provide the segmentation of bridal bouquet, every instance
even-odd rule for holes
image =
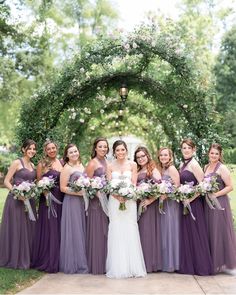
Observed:
[[[219,191],[219,184],[217,181],[217,176],[215,175],[210,175],[205,177],[204,176],[204,180],[198,184],[196,190],[201,194],[205,195],[206,197],[206,201],[208,205],[211,209],[215,209],[216,208],[220,210],[224,210],[224,208],[222,208],[219,202],[216,197],[212,197],[212,194],[218,191]]]
[[[136,189],[134,185],[131,184],[129,180],[128,181],[125,179],[112,179],[108,184],[105,189],[106,192],[112,195],[117,195],[122,197],[125,199],[129,200],[133,199],[136,193]],[[124,203],[120,203],[119,210],[126,210],[125,201]]]
[[[55,179],[51,176],[44,176],[43,178],[38,181],[37,186],[38,191],[41,195],[43,193],[45,197],[46,201],[46,205],[48,208],[48,218],[50,218],[50,214],[52,213],[52,214],[56,219],[57,217],[57,213],[54,207],[54,206],[53,202],[58,203],[56,204],[62,205],[62,202],[61,202],[54,196],[50,190],[54,187],[55,187]]]
[[[161,182],[156,184],[157,190],[156,188],[156,193],[159,197],[162,195],[167,195],[169,199],[175,200],[176,198],[175,196],[176,188],[171,181],[172,180],[161,180]],[[159,210],[160,214],[165,214],[164,209],[163,211],[164,201],[162,198],[159,198]]]
[[[35,217],[32,210],[31,205],[29,200],[32,198],[35,198],[37,195],[36,191],[36,187],[35,183],[26,181],[24,181],[19,184],[13,185],[12,192],[14,195],[14,199],[20,200],[24,199],[23,200],[25,207],[25,211],[28,212],[29,216],[29,219],[33,221],[36,221]]]
[[[183,214],[186,215],[190,212],[191,215],[194,220],[195,220],[195,218],[192,212],[190,204],[186,202],[185,204],[184,200],[185,201],[192,198],[194,195],[196,191],[195,187],[193,186],[193,182],[189,182],[189,183],[182,184],[177,188],[176,193],[176,200],[178,201],[182,201],[184,205],[184,209]]]

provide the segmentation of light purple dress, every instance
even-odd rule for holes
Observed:
[[[0,267],[6,267],[11,268],[26,269],[30,268],[33,250],[32,245],[34,237],[36,221],[30,221],[28,214],[25,210],[25,204],[20,200],[15,200],[13,194],[9,191],[5,204],[3,212],[2,220],[0,228]],[[36,172],[32,166],[32,171],[24,167],[23,159],[19,159],[21,162],[22,168],[15,173],[13,177],[13,184],[17,185],[24,181],[33,182],[36,178]],[[36,218],[36,213],[34,200],[30,200],[31,206]]]
[[[162,264],[161,241],[161,235],[160,214],[158,208],[158,203],[159,202],[155,201],[150,204],[147,208],[142,214],[138,222],[140,237],[143,253],[145,263],[147,272],[154,272],[162,270]],[[138,176],[137,184],[150,180],[145,173],[139,173]]]
[[[166,272],[173,272],[179,269],[179,240],[180,208],[179,203],[173,200],[167,199],[164,200],[163,206],[163,210],[166,214],[160,214],[161,226],[161,231],[162,253],[162,270]],[[172,179],[168,174],[164,174],[161,179],[168,180]],[[168,171],[165,172],[168,173]]]
[[[217,199],[221,206],[225,210],[214,209],[210,209],[205,201],[205,215],[210,245],[210,249],[211,255],[213,262],[214,272],[218,273],[227,269],[236,269],[236,237],[235,232],[233,226],[233,221],[232,214],[230,206],[229,197],[226,195],[224,195],[217,198]],[[216,166],[214,172],[208,175],[216,175],[219,186],[219,190],[221,190],[225,187],[225,183],[217,172],[218,168],[220,167],[221,163],[219,162]]]
[[[90,199],[89,203],[87,221],[87,240],[86,244],[89,270],[89,273],[96,274],[104,274],[106,271],[107,246],[108,226],[108,218],[105,213],[104,213],[98,197],[95,196],[92,200]],[[100,177],[105,175],[106,171],[106,166],[104,165],[97,168],[94,172],[94,176]]]
[[[76,196],[65,194],[62,207],[61,230],[61,236],[60,259],[60,271],[68,274],[79,273],[88,273],[88,267],[86,253],[86,221],[85,214],[84,201],[82,196]],[[77,171],[71,174],[69,181],[72,182],[81,175],[81,172]]]

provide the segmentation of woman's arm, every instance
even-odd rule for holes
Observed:
[[[175,186],[178,186],[176,187],[180,186],[180,178],[179,173],[175,166],[174,167],[173,165],[169,167],[169,175],[171,178]]]
[[[20,161],[18,160],[17,160],[13,161],[13,162],[9,168],[9,169],[5,177],[4,181],[4,185],[10,190],[12,190],[13,186],[12,187],[11,181],[14,175],[18,169]]]
[[[156,180],[159,181],[157,180],[161,180],[161,175],[158,169],[156,168],[154,168],[152,173],[152,177]]]
[[[40,161],[37,166],[36,172],[37,174],[37,178],[38,182],[42,177],[43,171],[43,166],[41,161]]]
[[[233,189],[232,179],[230,173],[229,169],[224,165],[220,165],[222,166],[219,168],[220,175],[225,184],[225,187],[221,190],[213,194],[213,196],[218,197],[225,195],[232,191]]]
[[[73,192],[69,186],[68,188],[68,184],[71,173],[71,168],[67,165],[65,165],[62,170],[61,172],[60,179],[60,189],[63,193],[75,196],[82,196],[82,192]]]
[[[91,159],[86,167],[84,172],[86,173],[89,178],[92,178],[94,176],[94,172],[96,168],[96,164],[94,160],[92,158],[92,161]]]

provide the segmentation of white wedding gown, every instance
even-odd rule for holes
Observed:
[[[106,265],[106,276],[110,278],[142,277],[146,275],[146,270],[142,250],[137,221],[137,206],[135,201],[129,200],[125,202],[126,210],[123,211],[119,210],[120,201],[111,196],[110,196],[108,204],[109,220],[110,220],[108,234],[108,249]],[[129,179],[131,182],[131,171],[125,171],[122,175],[120,172],[114,171],[112,174],[112,179],[123,178]]]

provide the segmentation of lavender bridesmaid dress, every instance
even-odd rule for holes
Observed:
[[[95,196],[92,200],[90,198],[89,204],[87,220],[87,242],[86,244],[89,270],[89,273],[96,274],[104,274],[106,271],[107,244],[108,228],[108,218],[102,209],[99,199]],[[106,167],[104,164],[102,167],[98,167],[94,172],[94,176],[100,177],[105,175],[106,171]]]
[[[33,260],[32,267],[37,269],[51,273],[59,272],[59,263],[60,245],[61,223],[61,219],[62,205],[57,203],[53,202],[54,212],[54,216],[52,212],[48,212],[49,208],[46,204],[46,200],[43,194],[40,198],[39,210],[38,214],[39,216],[36,226],[36,230],[37,234],[35,235],[34,248]],[[54,170],[50,170],[42,176],[51,177],[55,180],[55,186],[51,190],[51,192],[58,201],[62,202],[63,198],[63,194],[60,190],[59,185],[60,172]]]
[[[173,272],[179,269],[179,235],[180,227],[179,229],[180,219],[180,207],[178,202],[168,199],[164,199],[164,206],[163,211],[164,209],[165,214],[160,214],[161,228],[162,255],[162,270],[166,272]],[[165,173],[162,177],[163,180],[171,180],[170,176]]]
[[[147,208],[142,214],[138,222],[140,237],[146,269],[148,273],[153,272],[160,271],[162,268],[162,264],[161,241],[161,233],[160,218],[160,214],[158,208],[158,203],[156,200],[147,207]],[[150,180],[145,173],[139,173],[138,177],[137,184]]]
[[[187,274],[205,276],[213,274],[213,268],[208,239],[205,220],[202,197],[197,198],[191,202],[191,206],[193,214],[197,220],[194,221],[190,214],[186,215],[181,214],[180,225],[180,268],[179,272],[183,274]],[[198,182],[193,173],[185,169],[188,165],[184,165],[180,172],[180,183],[185,185],[185,182],[193,182],[195,186]],[[181,210],[183,210],[183,206],[181,206]]]
[[[23,202],[19,200],[15,200],[13,194],[9,192],[5,203],[0,230],[0,267],[5,267],[22,269],[26,269],[30,268],[30,264],[32,257],[33,248],[32,246],[35,230],[35,221],[30,221],[28,215],[25,211],[25,207]],[[24,181],[33,182],[36,178],[36,172],[32,166],[32,171],[24,167],[23,159],[19,159],[21,162],[22,168],[15,173],[13,177],[13,184],[17,185]],[[30,200],[31,206],[36,218],[36,213],[34,200]]]
[[[84,203],[82,196],[76,196],[65,194],[62,207],[61,230],[61,236],[60,259],[60,271],[68,274],[79,273],[88,273],[88,267],[86,253],[86,223]],[[81,175],[81,172],[77,171],[71,174],[69,181],[72,182]]]
[[[217,198],[221,206],[225,210],[211,209],[205,202],[205,215],[208,233],[210,244],[210,249],[211,255],[213,262],[214,272],[217,273],[224,271],[226,269],[236,269],[236,237],[235,232],[233,226],[233,221],[232,214],[230,206],[229,198],[226,194]],[[216,175],[219,186],[219,190],[222,190],[225,186],[224,182],[220,176],[217,171],[221,163],[219,162],[216,166],[214,172],[208,175]]]

